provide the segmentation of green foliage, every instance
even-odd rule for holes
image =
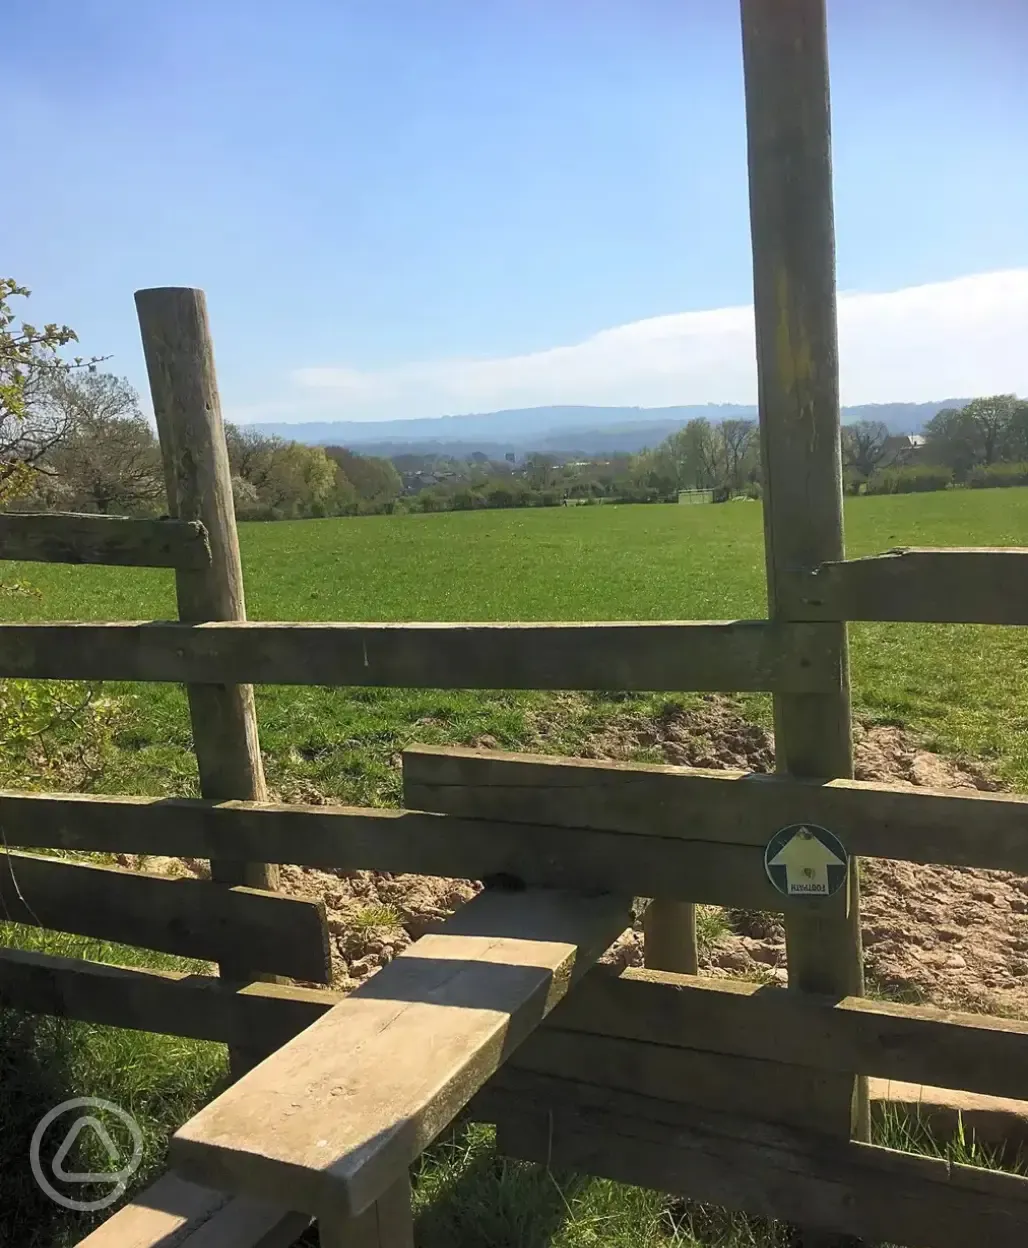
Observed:
[[[968,486],[972,488],[988,488],[1018,486],[1028,486],[1028,462],[1019,462],[1015,463],[996,463],[974,469],[967,480]]]
[[[30,407],[36,394],[44,394],[52,383],[73,367],[95,367],[98,357],[88,360],[77,357],[70,363],[61,358],[60,349],[77,340],[76,333],[66,325],[49,323],[40,328],[23,320],[19,325],[9,302],[14,298],[28,298],[31,292],[12,278],[0,278],[0,502],[20,497],[31,488],[33,476],[32,466],[62,433],[45,417],[37,423],[30,420]]]
[[[947,467],[919,464],[886,469],[876,474],[866,483],[864,492],[868,494],[897,494],[925,492],[948,489],[954,482],[954,472]]]
[[[966,481],[974,469],[1006,461],[1016,461],[1028,457],[1028,402],[1012,394],[979,397],[960,409],[943,409],[925,427],[927,441],[926,454],[933,461],[950,467],[958,484]]]

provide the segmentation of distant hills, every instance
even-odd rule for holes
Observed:
[[[522,455],[531,451],[561,453],[635,452],[653,446],[697,416],[716,422],[725,419],[756,419],[757,409],[751,405],[710,404],[657,408],[574,406],[538,407],[477,414],[369,422],[343,421],[289,424],[282,422],[252,425],[262,432],[313,445],[342,445],[370,455],[392,456],[407,453],[466,456],[477,450],[497,459],[510,452]],[[872,404],[843,408],[843,423],[874,419],[885,423],[892,434],[920,432],[927,421],[943,408],[964,406],[968,399],[951,399],[937,402]]]

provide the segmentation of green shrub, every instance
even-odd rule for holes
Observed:
[[[865,494],[894,494],[943,490],[953,485],[953,471],[947,467],[930,465],[910,465],[901,467],[889,468],[873,475],[866,483]]]
[[[1022,486],[1028,485],[1028,463],[998,463],[979,467],[973,470],[968,479],[967,483],[970,488],[988,488]]]

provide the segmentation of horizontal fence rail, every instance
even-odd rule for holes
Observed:
[[[875,556],[821,564],[816,570],[782,571],[783,601],[788,618],[800,621],[850,620],[855,621],[967,623],[1006,625],[1028,625],[1028,548],[903,548]]]
[[[766,1112],[776,1086],[773,1070],[784,1065],[861,1074],[903,1083],[928,1085],[1015,1099],[1028,1099],[1028,1022],[956,1013],[932,1007],[879,1002],[861,998],[829,999],[764,985],[632,969],[614,975],[607,967],[588,973],[542,1025],[536,1035],[582,1036],[612,1042],[613,1082],[630,1077],[655,1054],[680,1053],[682,1063],[706,1064],[721,1079],[760,1073]],[[74,1020],[227,1043],[257,1043],[278,1048],[346,997],[330,990],[255,982],[239,988],[209,976],[109,965],[13,949],[0,949],[0,1005]],[[679,1102],[706,1095],[702,1080],[683,1081],[676,1075],[667,1098]],[[531,1048],[519,1050],[528,1066],[545,1066],[548,1056]]]
[[[447,747],[411,747],[403,754],[404,800],[411,807],[473,819],[536,823],[544,811],[550,823],[570,828],[764,847],[779,828],[801,822],[823,825],[838,835],[851,855],[1028,872],[1028,798],[1008,794],[965,792],[845,780],[812,780],[735,771],[706,771],[682,767],[572,759]]]
[[[539,887],[614,891],[629,890],[635,895],[678,897],[710,904],[779,911],[801,907],[805,913],[835,914],[842,898],[785,898],[768,881],[760,846],[487,820],[458,818],[423,812],[333,807],[70,795],[59,797],[0,793],[0,819],[9,844],[24,847],[53,847],[98,852],[154,852],[179,857],[210,857],[216,848],[220,856],[334,869],[387,871],[484,880],[510,878]]]
[[[227,888],[202,880],[186,879],[73,862],[46,856],[9,851],[0,853],[0,919],[211,961],[244,952],[264,970],[324,984],[329,981],[330,969],[324,904],[246,888]]]
[[[69,513],[10,513],[0,515],[0,560],[198,569],[211,565],[211,554],[206,531],[201,523],[167,519],[131,518]]]
[[[923,1244],[938,1248],[962,1248],[982,1241],[995,1248],[1022,1248],[1028,1236],[1028,1179],[1022,1177],[782,1126],[666,1102],[587,1083],[504,1069],[496,1082],[471,1106],[474,1118],[497,1122],[497,1147],[504,1155],[665,1192],[811,1228],[856,1236],[873,1243]]]
[[[280,1047],[345,997],[326,988],[310,988],[256,981],[240,987],[213,976],[145,968],[119,966],[16,949],[0,948],[0,1006],[84,1022],[270,1050]]]
[[[818,625],[776,624],[760,621],[629,623],[422,624],[216,622],[197,624],[172,622],[0,624],[0,677],[224,683],[454,688],[643,691],[772,691],[811,692],[837,689],[842,681],[838,662],[823,646]]]

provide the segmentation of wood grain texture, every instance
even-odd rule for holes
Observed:
[[[384,1195],[425,1147],[446,1125],[627,924],[631,899],[540,891],[485,891],[462,908],[438,933],[423,937],[327,1014],[206,1107],[172,1138],[171,1163],[188,1178],[241,1194],[253,1193],[326,1218],[354,1217]]]
[[[617,975],[600,966],[588,974],[541,1025],[537,1035],[554,1031],[620,1039],[646,1046],[669,1046],[824,1071],[855,1071],[894,1083],[927,1085],[1028,1102],[1028,1022],[853,998],[834,1000],[754,984],[629,969]],[[108,965],[12,949],[0,949],[0,1005],[34,1013],[232,1044],[255,1038],[270,1051],[281,1046],[344,998],[328,990],[258,982],[236,989],[213,977]]]
[[[213,976],[112,965],[0,947],[0,1007],[86,1022],[217,1042],[238,1047],[254,1046],[270,1053],[296,1035],[344,997],[328,990],[273,983],[256,982],[239,987]]]
[[[924,1245],[928,1248],[964,1248],[969,1243],[985,1242],[998,1248],[1020,1248],[1028,1234],[1028,1179],[849,1141],[611,1091],[583,1083],[572,1085],[525,1072],[508,1072],[509,1088],[478,1105],[499,1122],[497,1146],[509,1156],[668,1192],[835,1235],[860,1236],[868,1241]]]
[[[448,747],[406,748],[403,757],[403,799],[409,807],[467,818],[552,825],[682,839],[765,846],[777,830],[794,823],[813,822],[834,831],[851,854],[932,864],[966,865],[1028,873],[1028,798],[1021,795],[945,790],[840,779],[828,781],[791,776],[563,758]]]
[[[694,974],[699,970],[695,902],[668,899],[663,894],[650,902],[643,915],[644,959],[646,966],[652,969]]]
[[[189,1183],[169,1172],[149,1186],[78,1243],[80,1248],[290,1248],[311,1223],[310,1216],[285,1211],[246,1199],[234,1199],[224,1194]]]
[[[319,1219],[318,1226],[320,1248],[414,1248],[414,1228],[409,1175],[405,1173],[389,1191],[361,1214],[352,1218],[339,1218],[331,1217]]]
[[[583,980],[547,1021],[546,1028],[696,1050],[821,1071],[857,1072],[887,1080],[936,1086],[1028,1101],[1028,1022],[874,1001],[856,997],[833,999],[763,985],[630,969],[615,976],[602,966]]]
[[[812,569],[785,570],[781,572],[783,611],[790,619],[807,621],[839,620],[932,622],[1028,625],[1028,548],[900,548],[880,555],[851,560],[826,562]]]
[[[12,851],[0,853],[0,919],[207,960],[257,955],[275,973],[315,982],[328,982],[330,967],[323,904],[240,887],[225,890],[207,881],[153,875]]]
[[[197,625],[167,622],[0,624],[0,677],[278,684],[500,689],[717,691],[830,690],[840,686],[838,661],[821,643],[822,624],[772,626],[762,622],[571,624],[429,624],[281,623],[216,621]]]
[[[165,475],[169,512],[180,520],[202,522],[210,540],[211,560],[207,568],[176,571],[178,609],[181,621],[246,621],[245,600],[229,464],[204,292],[186,288],[158,288],[136,291],[135,299]],[[267,798],[252,685],[215,669],[197,677],[185,677],[201,794],[208,798],[262,800]],[[261,861],[211,858],[211,878],[216,884],[274,890],[278,883],[278,870]],[[245,957],[221,962],[222,976],[244,983],[270,970]],[[234,1075],[248,1068],[264,1054],[231,1050],[230,1065]]]
[[[145,567],[202,568],[210,563],[211,555],[204,526],[200,523],[167,519],[131,518],[69,513],[7,513],[0,516],[0,558],[7,560]]]
[[[9,844],[109,852],[158,853],[186,857],[259,855],[261,860],[307,866],[399,872],[477,879],[509,875],[535,887],[629,890],[636,896],[679,896],[704,903],[767,910],[790,910],[834,914],[844,898],[783,898],[767,879],[761,846],[455,818],[433,813],[246,803],[68,795],[57,798],[0,794],[0,811]]]
[[[770,615],[773,620],[788,619],[789,604],[780,575],[783,569],[809,568],[844,558],[834,230],[825,0],[741,0],[761,453],[764,476],[763,515]],[[822,623],[819,646],[830,651],[841,675],[840,688],[822,693],[782,692],[774,701],[776,769],[801,776],[851,777],[852,738],[846,624]],[[849,902],[844,919],[794,913],[786,922],[789,982],[796,988],[825,993],[863,993],[863,972],[859,919],[859,871],[851,870],[848,878]],[[827,1129],[866,1138],[869,1128],[866,1086],[841,1077],[833,1094],[818,1089]]]

